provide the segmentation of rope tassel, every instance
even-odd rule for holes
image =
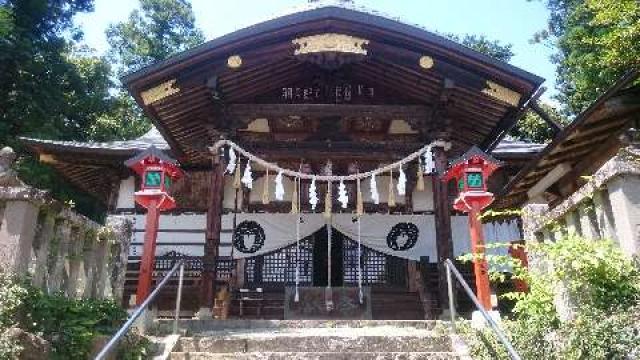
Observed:
[[[417,178],[416,187],[417,191],[421,191],[420,192],[425,190],[424,176],[421,164],[419,162],[417,169]]]
[[[267,167],[265,177],[263,184],[262,203],[265,205],[269,204],[270,200],[269,191],[269,171]]]
[[[356,213],[358,217],[362,216],[364,213],[364,209],[363,198],[361,190],[361,186],[360,179],[358,179],[357,182],[357,188],[356,209]]]
[[[240,189],[241,187],[241,176],[240,161],[238,161],[235,171],[233,186],[236,189]]]
[[[298,194],[299,179],[294,179],[294,188],[292,194],[291,209],[290,213],[293,214],[297,214],[299,213]]]
[[[331,219],[332,209],[331,187],[331,182],[327,182],[327,190],[325,196],[325,204],[324,218],[327,219]]]
[[[393,170],[390,170],[389,175],[388,199],[388,207],[394,207],[396,206],[396,202],[394,186],[393,174]]]

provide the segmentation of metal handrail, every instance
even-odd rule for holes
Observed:
[[[451,316],[451,324],[453,332],[456,332],[455,318],[456,318],[455,302],[453,296],[453,284],[451,274],[453,273],[467,294],[471,299],[477,309],[478,309],[500,341],[505,347],[510,356],[514,360],[521,360],[521,358],[515,350],[510,342],[493,318],[489,314],[480,303],[478,299],[473,292],[461,274],[450,259],[446,259],[445,262],[450,310]]]
[[[95,360],[103,360],[113,349],[130,329],[138,318],[142,315],[175,273],[179,270],[179,280],[177,297],[176,302],[176,309],[173,330],[174,335],[178,330],[178,325],[181,302],[182,290],[184,271],[184,260],[180,259],[165,276],[152,292],[145,300],[133,313],[121,328],[116,333],[102,349],[95,358]]]

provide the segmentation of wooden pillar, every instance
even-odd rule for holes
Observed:
[[[446,269],[443,262],[447,259],[453,260],[453,251],[451,225],[451,208],[448,196],[448,187],[446,182],[440,181],[447,168],[448,164],[446,153],[444,147],[434,147],[433,152],[436,174],[432,180],[434,205],[437,255],[439,287],[439,302],[440,306],[443,310],[449,307],[447,287]]]
[[[219,250],[222,214],[223,206],[222,202],[224,191],[224,168],[222,159],[216,154],[213,159],[208,211],[207,216],[207,221],[206,238],[203,261],[203,268],[201,278],[200,303],[200,311],[201,317],[206,317],[212,312],[215,295],[216,265]]]
[[[488,264],[485,255],[485,244],[483,230],[483,226],[479,218],[481,211],[481,205],[476,201],[471,201],[471,210],[468,215],[472,249],[475,281],[476,287],[476,295],[481,305],[488,311],[492,310],[491,299],[491,292],[488,271]]]
[[[149,296],[153,282],[153,273],[155,265],[155,255],[158,229],[160,212],[158,208],[157,200],[153,199],[150,203],[146,215],[144,242],[137,287],[136,296],[136,304],[137,306],[141,305],[148,296]]]

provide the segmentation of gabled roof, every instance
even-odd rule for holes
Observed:
[[[162,150],[170,150],[170,147],[156,128],[153,128],[145,134],[138,138],[131,140],[103,142],[57,141],[59,140],[47,140],[24,137],[20,137],[20,140],[32,148],[45,153],[48,151],[63,150],[73,152],[85,153],[89,152],[98,154],[103,153],[109,153],[114,155],[121,154],[128,154],[146,149],[153,146]]]
[[[495,67],[536,84],[541,84],[545,79],[512,65],[495,59],[426,29],[423,25],[413,24],[399,18],[353,3],[342,1],[319,1],[290,8],[257,24],[252,25],[206,42],[199,46],[171,57],[166,60],[125,75],[122,79],[123,84],[131,84],[151,74],[205,53],[209,51],[227,46],[232,46],[235,42],[284,27],[289,27],[304,23],[322,19],[335,19],[355,22],[383,28],[402,34],[436,44],[465,56]]]
[[[202,45],[125,76],[122,80],[136,100],[164,136],[177,158],[184,164],[206,164],[209,158],[200,151],[206,143],[228,130],[230,122],[243,128],[247,115],[242,109],[254,110],[250,105],[264,103],[284,87],[305,85],[325,76],[315,65],[295,55],[295,39],[332,34],[344,35],[367,40],[365,59],[341,67],[345,81],[373,85],[382,93],[397,96],[395,104],[424,106],[430,113],[441,111],[440,102],[450,102],[454,129],[452,139],[454,152],[461,155],[472,143],[490,150],[497,145],[524,112],[524,108],[540,88],[543,79],[526,71],[473,50],[437,34],[354,5],[321,2],[214,39]],[[143,94],[171,89],[155,100],[143,100]],[[418,121],[413,123],[416,131],[427,131],[432,124],[422,124]],[[228,68],[228,60],[233,57],[241,60],[239,68]],[[431,60],[431,65],[420,66],[423,57]],[[254,114],[262,118],[270,118],[266,115]]]

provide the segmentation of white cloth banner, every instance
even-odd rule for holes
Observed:
[[[425,255],[433,262],[437,259],[434,215],[394,215],[372,214],[361,216],[361,242],[364,246],[386,254],[412,260],[418,260]],[[341,233],[352,240],[357,242],[357,223],[352,215],[346,214],[336,214],[333,218],[333,227]]]
[[[296,243],[296,237],[295,222],[298,217],[298,214],[266,214],[268,213],[256,214],[243,213],[237,215],[235,232],[232,239],[233,253],[233,258],[244,258],[263,255]],[[301,240],[311,235],[325,225],[325,219],[319,214],[308,215],[302,214],[302,222],[300,225],[300,240]]]
[[[435,230],[435,219],[433,215],[398,215],[368,214],[361,217],[361,242],[364,246],[386,254],[412,260],[419,260],[424,256],[428,256],[431,263],[437,262],[437,254]],[[296,243],[295,221],[299,215],[287,214],[264,214],[237,214],[236,229],[232,241],[234,258],[247,258],[266,254],[278,250]],[[484,227],[486,243],[507,243],[521,238],[517,222],[487,223]],[[454,252],[456,257],[470,252],[470,239],[467,216],[453,216],[452,221],[452,229]],[[358,242],[357,223],[353,214],[334,214],[332,218],[332,227],[353,241]],[[326,222],[322,214],[301,214],[300,241],[320,230],[324,230]],[[492,254],[507,254],[507,248],[489,250]]]
[[[434,217],[430,215],[387,215],[374,214],[361,216],[361,241],[364,246],[383,253],[412,260],[418,260],[423,256],[428,256],[433,262],[436,258],[435,231]],[[291,245],[296,244],[295,223],[297,215],[287,214],[238,214],[236,230],[232,241],[234,258],[244,258],[263,255]],[[357,223],[354,216],[350,214],[335,214],[332,219],[332,227],[355,242],[357,241]],[[302,221],[300,225],[300,241],[325,227],[326,221],[321,214],[302,214]]]

